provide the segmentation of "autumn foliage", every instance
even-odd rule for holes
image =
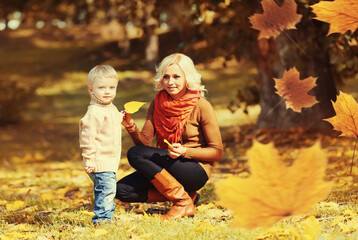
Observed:
[[[318,143],[309,148],[301,150],[291,167],[287,167],[272,144],[263,145],[255,140],[252,147],[247,154],[250,167],[250,177],[246,178],[232,176],[222,181],[217,187],[217,193],[220,197],[220,204],[234,211],[235,215],[235,225],[241,227],[252,228],[260,226],[269,226],[288,216],[306,213],[314,205],[328,196],[332,184],[324,180],[327,161],[322,149]],[[275,38],[287,29],[296,29],[295,25],[300,21],[301,15],[297,14],[297,4],[292,0],[285,0],[280,7],[274,1],[262,0],[263,13],[257,13],[249,18],[253,28],[260,31],[258,38]],[[301,80],[299,71],[294,67],[284,72],[282,79],[274,78],[277,93],[285,100],[286,106],[296,112],[301,112],[303,108],[311,107],[318,102],[315,96],[308,94],[316,85],[317,77],[311,77]],[[357,1],[337,0],[333,2],[322,1],[312,7],[317,20],[325,21],[331,24],[329,34],[335,32],[344,33],[349,30],[354,31],[358,28],[357,16],[358,8]],[[352,96],[341,93],[333,104],[337,115],[326,120],[332,124],[335,130],[341,131],[344,136],[351,136],[358,137],[358,105]]]
[[[358,178],[353,175],[347,175],[345,169],[348,157],[352,155],[351,146],[333,138],[321,145],[316,136],[310,139],[299,128],[294,136],[301,136],[300,142],[295,138],[286,138],[287,132],[277,134],[285,150],[274,144],[274,137],[264,134],[267,129],[253,133],[238,133],[236,137],[232,129],[226,139],[224,152],[229,171],[235,172],[237,166],[241,164],[243,175],[233,175],[221,181],[215,181],[224,176],[217,167],[209,182],[200,192],[203,198],[197,207],[198,213],[194,219],[185,219],[162,222],[147,211],[154,206],[141,203],[128,204],[116,202],[115,222],[107,227],[93,228],[90,219],[92,215],[92,186],[90,180],[83,171],[77,147],[77,133],[60,143],[60,136],[65,126],[55,135],[53,142],[49,141],[51,128],[58,126],[54,124],[48,129],[35,129],[46,139],[38,144],[38,136],[28,142],[41,145],[41,153],[36,151],[32,154],[10,134],[0,135],[5,142],[13,138],[11,148],[15,151],[0,156],[4,163],[0,172],[0,178],[3,182],[0,189],[4,198],[0,200],[1,225],[0,232],[0,239],[84,239],[93,238],[120,239],[166,239],[169,235],[179,239],[203,239],[207,238],[218,239],[252,239],[317,239],[319,234],[321,239],[343,239],[342,236],[356,237],[358,220],[357,202]],[[273,0],[261,0],[262,12],[254,14],[248,19],[254,29],[259,31],[258,39],[276,38],[286,30],[295,30],[302,17],[297,11],[297,3],[293,0],[284,0],[280,6]],[[300,73],[294,65],[272,80],[277,94],[285,101],[286,107],[300,114],[303,108],[309,108],[318,103],[314,91],[316,80],[321,76],[310,76],[301,80]],[[355,31],[358,26],[358,0],[336,0],[334,1],[321,1],[306,10],[315,14],[315,19],[329,23],[330,27],[328,34]],[[340,92],[336,101],[332,101],[336,115],[325,120],[344,136],[358,138],[358,104],[352,95]],[[133,101],[124,104],[124,109],[132,114],[138,111],[146,102]],[[120,169],[117,173],[118,178],[124,177],[133,170],[129,165],[126,169]],[[348,195],[343,201],[353,201],[352,206],[338,201],[338,196],[344,192]],[[225,227],[232,220],[239,230],[229,230]],[[65,153],[66,157],[53,158],[57,153]],[[225,6],[229,7],[233,1],[225,0]],[[160,203],[161,209],[167,209],[165,203]],[[327,181],[328,176],[336,181]],[[326,238],[330,233],[333,238]],[[324,227],[326,232],[322,233]]]

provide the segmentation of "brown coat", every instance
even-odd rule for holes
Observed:
[[[223,151],[222,139],[218,123],[212,106],[206,99],[200,98],[197,104],[194,108],[182,134],[182,145],[187,148],[184,157],[190,159],[196,160],[204,168],[209,178],[211,174],[213,163],[221,160]],[[128,131],[135,145],[144,145],[149,146],[153,139],[155,132],[155,128],[153,119],[154,107],[154,101],[152,101],[148,110],[146,120],[141,132],[136,127],[133,131]]]

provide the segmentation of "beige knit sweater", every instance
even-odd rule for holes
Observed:
[[[123,119],[123,115],[113,104],[105,105],[99,103],[92,99],[91,101],[86,114],[79,122],[79,135],[80,147],[82,150],[82,155],[85,167],[95,167],[95,172],[117,172],[121,156],[121,123]]]

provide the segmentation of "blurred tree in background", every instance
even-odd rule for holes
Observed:
[[[261,113],[257,122],[257,127],[288,128],[294,126],[301,126],[324,129],[329,126],[321,119],[331,117],[334,113],[330,100],[336,100],[336,83],[343,83],[345,78],[354,76],[358,71],[357,57],[358,53],[357,39],[358,31],[326,36],[329,24],[315,20],[310,6],[319,2],[319,0],[296,0],[298,7],[297,13],[303,16],[296,30],[285,31],[275,39],[257,39],[258,31],[252,29],[248,18],[255,13],[262,12],[260,0],[180,0],[176,1],[154,0],[36,0],[2,0],[0,4],[0,13],[3,29],[29,28],[44,29],[65,29],[79,27],[79,31],[96,31],[109,40],[116,40],[121,51],[121,57],[128,57],[131,53],[131,40],[138,38],[145,45],[143,55],[149,69],[154,69],[155,64],[164,56],[177,51],[187,54],[197,63],[207,61],[214,58],[222,58],[223,69],[231,59],[250,61],[256,64],[259,74],[247,88],[238,92],[238,96],[234,103],[238,105],[243,101],[247,101],[251,104],[260,103]],[[301,79],[311,76],[318,77],[317,86],[310,93],[316,96],[319,103],[299,114],[285,108],[285,104],[275,92],[273,79],[282,77],[284,70],[295,66],[299,70]],[[167,34],[167,42],[160,42],[161,34]],[[279,6],[284,0],[274,0]],[[22,94],[34,94],[32,89]],[[2,114],[2,118],[8,117]]]

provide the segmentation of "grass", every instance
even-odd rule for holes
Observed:
[[[117,69],[120,80],[117,96],[115,103],[120,110],[127,101],[151,101],[155,94],[152,83],[153,73],[145,69],[136,53],[128,59],[118,59],[114,43],[98,42],[59,42],[62,35],[58,34],[59,40],[49,39],[45,32],[22,31],[0,32],[1,46],[0,55],[7,58],[0,58],[0,70],[12,79],[23,80],[24,84],[34,81],[43,82],[24,115],[24,122],[18,125],[9,125],[0,128],[0,164],[0,239],[194,239],[354,239],[358,239],[358,212],[356,192],[358,188],[356,176],[346,176],[345,172],[350,163],[352,152],[352,145],[350,139],[319,136],[295,129],[287,132],[274,132],[266,130],[253,134],[250,125],[254,123],[260,110],[258,106],[250,106],[248,116],[240,109],[233,114],[227,108],[227,103],[235,97],[236,91],[257,77],[257,73],[251,64],[243,63],[232,65],[225,69],[219,69],[213,65],[197,65],[207,91],[207,98],[212,103],[221,127],[225,147],[223,161],[215,167],[215,171],[207,184],[200,192],[202,199],[197,207],[198,214],[192,219],[182,219],[163,222],[155,215],[150,215],[154,210],[161,211],[168,208],[169,204],[124,204],[116,201],[115,222],[94,228],[91,223],[93,197],[91,182],[83,171],[78,145],[78,121],[86,111],[89,99],[86,87],[87,73],[94,64],[105,63],[111,64]],[[288,155],[292,154],[292,149],[312,144],[316,139],[321,139],[330,162],[328,176],[336,181],[334,190],[326,201],[316,205],[314,211],[306,215],[289,217],[271,227],[251,229],[235,228],[231,226],[233,215],[229,210],[220,207],[215,191],[215,183],[229,174],[247,175],[247,160],[245,154],[253,138],[268,139],[275,141],[282,152]],[[119,179],[133,171],[127,162],[125,152],[133,143],[124,131],[123,138],[123,158],[117,175]],[[140,127],[144,121],[147,104],[133,116]],[[311,227],[317,222],[309,221],[311,215],[320,223],[318,228]],[[356,80],[349,81],[350,87],[358,86]]]

